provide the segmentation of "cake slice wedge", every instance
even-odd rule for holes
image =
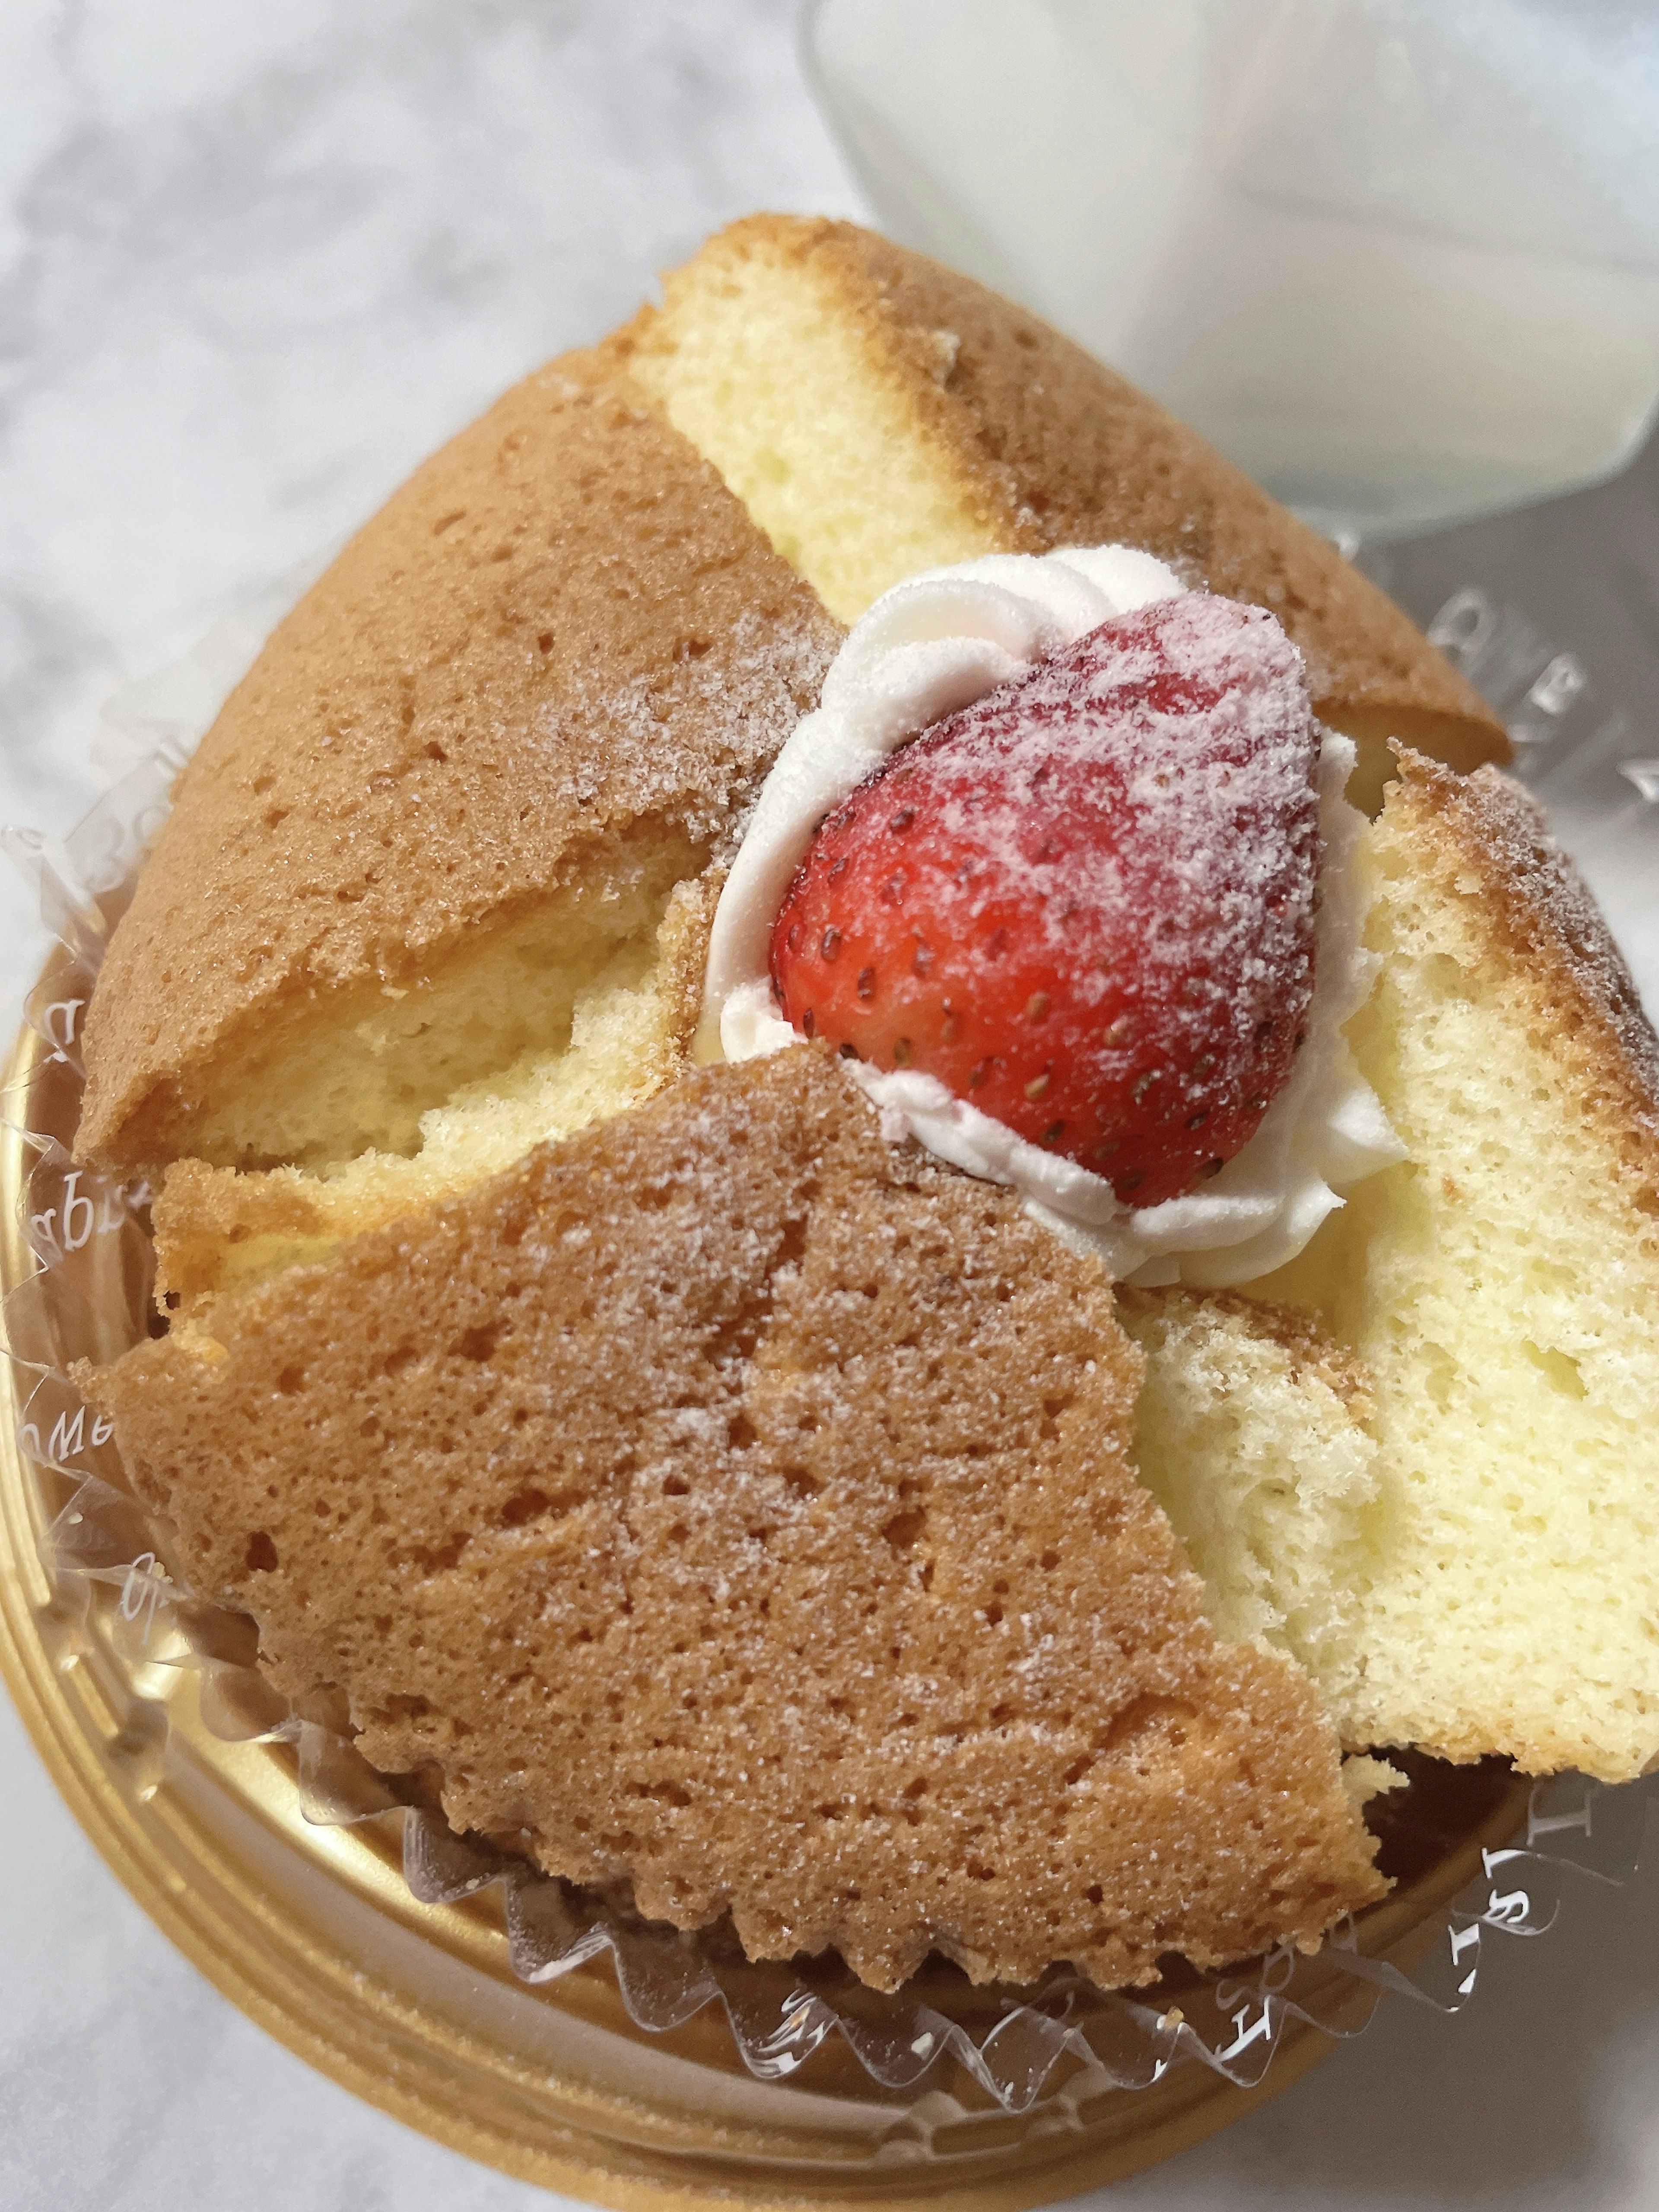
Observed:
[[[1012,1195],[883,1141],[874,1112],[836,1061],[807,1048],[690,1076],[650,1103],[532,1154],[464,1200],[356,1240],[333,1258],[208,1307],[197,1322],[82,1379],[144,1500],[170,1518],[191,1585],[258,1622],[262,1663],[292,1697],[343,1692],[363,1753],[383,1771],[436,1767],[452,1823],[513,1839],[557,1875],[629,1887],[645,1915],[696,1929],[728,1912],[751,1957],[836,1950],[872,1986],[893,1989],[936,1948],[979,1980],[1028,1981],[1064,1959],[1109,1988],[1149,1979],[1167,1952],[1209,1966],[1322,1932],[1385,1887],[1342,1779],[1336,1737],[1301,1668],[1278,1654],[1217,1636],[1164,1517],[1130,1471],[1126,1449],[1140,1362],[1115,1323],[1107,1278],[1024,1216]]]
[[[1458,1760],[1501,1753],[1534,1773],[1574,1767],[1612,1782],[1633,1778],[1659,1759],[1659,1047],[1594,902],[1522,787],[1489,769],[1465,779],[1410,754],[1360,849],[1376,890],[1368,939],[1382,962],[1374,994],[1349,1028],[1358,1060],[1409,1152],[1406,1161],[1362,1182],[1296,1263],[1237,1299],[1139,1301],[1126,1315],[1150,1362],[1138,1461],[1206,1577],[1218,1623],[1263,1635],[1307,1666],[1349,1745],[1414,1745]],[[1316,1323],[1334,1340],[1316,1357],[1296,1334]]]
[[[676,991],[661,975],[661,926],[676,890],[731,853],[744,806],[797,718],[812,704],[842,633],[710,470],[650,404],[591,355],[568,355],[528,379],[416,471],[281,623],[178,781],[173,810],[112,941],[88,1020],[82,1157],[127,1172],[187,1157],[218,1169],[331,1169],[366,1153],[406,1159],[422,1149],[423,1115],[482,1082],[519,1098],[570,1044],[580,1005],[600,1029],[631,1026],[647,1064],[678,1047]],[[620,1003],[641,991],[664,1002],[654,1013]],[[610,1086],[613,1104],[652,1086],[643,1081]]]

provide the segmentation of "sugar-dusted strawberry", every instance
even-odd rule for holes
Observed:
[[[778,914],[769,947],[774,991],[788,1021],[880,1068],[921,1070],[1018,1133],[1103,1174],[1121,1199],[1143,1206],[1182,1194],[1217,1171],[1249,1138],[1291,1068],[1312,994],[1319,836],[1316,777],[1318,742],[1299,658],[1272,615],[1219,598],[1194,592],[1106,623],[1033,672],[930,729],[897,753],[822,824]]]

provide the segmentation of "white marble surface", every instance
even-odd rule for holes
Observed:
[[[0,818],[64,831],[109,772],[95,709],[112,684],[169,657],[225,608],[342,534],[447,430],[539,358],[605,329],[714,223],[758,204],[857,213],[858,197],[802,89],[782,0],[688,0],[672,9],[602,0],[55,0],[0,3]],[[446,2153],[335,2090],[229,2009],[153,1930],[81,1838],[0,1700],[0,2204],[24,2212],[374,2212],[395,2203],[495,2212],[556,2201]],[[1110,2197],[1114,2208],[1349,2208],[1365,2212],[1482,2203],[1630,2212],[1659,2200],[1659,1876],[1623,1893],[1577,1894],[1565,1929],[1534,1944],[1498,1944],[1472,2012],[1451,2023],[1401,2004],[1277,2106]],[[21,885],[0,885],[1,988],[14,1006],[40,949]]]

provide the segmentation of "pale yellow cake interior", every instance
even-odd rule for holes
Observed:
[[[1124,1293],[1120,1316],[1147,1359],[1137,1413],[1133,1452],[1143,1479],[1164,1505],[1208,1591],[1208,1614],[1223,1634],[1239,1641],[1261,1640],[1297,1657],[1328,1690],[1349,1662],[1358,1626],[1358,1590],[1370,1567],[1371,1511],[1379,1492],[1371,1405],[1358,1371],[1298,1342],[1275,1312],[1247,1297],[1174,1292]]]
[[[535,1055],[560,1053],[568,1042],[576,1000],[617,959],[642,965],[674,884],[699,871],[706,858],[683,835],[643,823],[605,848],[574,855],[568,887],[540,899],[528,913],[463,938],[459,950],[412,988],[367,984],[343,1003],[339,994],[319,1000],[313,1020],[285,1022],[270,1044],[251,1039],[221,1084],[219,1103],[203,1127],[198,1151],[207,1159],[289,1163],[319,1169],[367,1148],[410,1155],[422,1146],[422,1116],[468,1085]]]
[[[916,572],[1004,550],[1000,536],[951,455],[919,425],[911,393],[886,364],[831,280],[810,264],[786,266],[771,255],[735,253],[718,240],[694,264],[666,279],[665,308],[630,359],[631,371],[653,394],[673,425],[716,469],[782,556],[805,577],[832,613],[849,625],[888,587]],[[954,340],[939,332],[940,375],[950,370]]]
[[[1659,1753],[1659,1273],[1610,1171],[1605,1135],[1586,1123],[1584,1083],[1553,1049],[1520,970],[1495,939],[1474,879],[1461,892],[1435,877],[1423,817],[1397,799],[1368,834],[1364,851],[1378,890],[1370,934],[1386,966],[1350,1034],[1411,1158],[1364,1182],[1293,1266],[1249,1288],[1251,1298],[1299,1301],[1361,1363],[1370,1399],[1351,1405],[1279,1347],[1267,1315],[1246,1335],[1190,1302],[1130,1318],[1152,1366],[1140,1430],[1139,1461],[1210,1587],[1218,1621],[1266,1638],[1309,1666],[1348,1744],[1419,1744],[1463,1759],[1505,1749],[1533,1771],[1571,1765],[1615,1780],[1641,1772]]]
[[[336,1243],[423,1205],[453,1195],[509,1165],[538,1142],[561,1137],[644,1100],[684,1066],[695,1017],[714,884],[693,873],[700,857],[678,836],[658,836],[648,863],[609,879],[610,897],[594,898],[592,887],[544,902],[527,921],[470,959],[449,988],[394,1000],[357,1029],[357,1044],[389,1036],[386,1052],[330,1050],[320,1025],[313,1053],[284,1060],[271,1091],[289,1126],[313,1133],[289,1164],[243,1174],[190,1160],[170,1169],[155,1212],[160,1293],[175,1313],[207,1292],[245,1287],[283,1267],[322,1257]],[[382,1071],[390,1058],[399,1073],[396,1093]]]

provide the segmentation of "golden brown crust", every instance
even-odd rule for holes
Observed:
[[[955,459],[967,503],[984,516],[1005,550],[1039,551],[1066,544],[1123,541],[1154,552],[1195,585],[1269,608],[1304,653],[1320,719],[1365,740],[1397,736],[1462,769],[1509,757],[1507,738],[1490,708],[1389,597],[1185,425],[1041,320],[967,277],[848,222],[760,215],[732,224],[702,250],[713,259],[757,253],[807,264],[869,334],[872,362],[902,386],[920,433]]]
[[[169,1164],[152,1206],[152,1229],[156,1260],[155,1300],[161,1311],[175,1315],[191,1312],[201,1300],[219,1290],[239,1249],[264,1239],[280,1242],[286,1264],[319,1258],[336,1240],[325,1212],[326,1186],[285,1170],[246,1175],[189,1158]]]
[[[1413,864],[1442,896],[1477,915],[1480,940],[1508,967],[1539,1050],[1571,1070],[1581,1086],[1581,1118],[1598,1131],[1630,1204],[1647,1222],[1643,1238],[1651,1247],[1659,1212],[1659,1044],[1624,960],[1578,868],[1550,835],[1543,807],[1515,780],[1489,767],[1462,779],[1429,760],[1401,750],[1399,778],[1389,801],[1389,822],[1413,830]]]
[[[672,1011],[674,1061],[672,1073],[677,1074],[690,1063],[695,1037],[702,1011],[703,989],[713,924],[728,870],[716,862],[696,879],[678,885],[657,933],[663,962],[662,984]]]
[[[1335,1741],[1300,1670],[1266,1652],[1217,1642],[1164,1516],[1134,1481],[1125,1455],[1139,1362],[1114,1322],[1109,1284],[1024,1217],[1012,1196],[883,1144],[872,1111],[833,1061],[802,1049],[695,1075],[648,1106],[536,1154],[458,1204],[362,1239],[337,1258],[208,1310],[210,1358],[156,1341],[86,1382],[146,1499],[172,1517],[192,1581],[258,1620],[264,1663],[291,1695],[343,1688],[368,1758],[387,1770],[437,1762],[452,1821],[489,1832],[523,1831],[548,1869],[586,1882],[629,1882],[644,1912],[696,1927],[727,1910],[753,1955],[837,1948],[871,1983],[892,1987],[937,1946],[979,1978],[1025,1978],[1067,1957],[1108,1986],[1147,1978],[1169,1950],[1211,1964],[1286,1939],[1305,1942],[1383,1887],[1340,1783]]]
[[[603,873],[605,852],[646,817],[675,824],[696,851],[686,873],[731,842],[735,818],[799,713],[812,704],[841,632],[689,446],[635,392],[579,354],[555,362],[517,386],[413,475],[280,626],[179,781],[174,808],[112,942],[87,1023],[88,1085],[79,1143],[84,1156],[125,1167],[200,1152],[204,1109],[246,1049],[279,1050],[283,1024],[358,987],[421,985],[463,945],[471,956],[562,882]]]

